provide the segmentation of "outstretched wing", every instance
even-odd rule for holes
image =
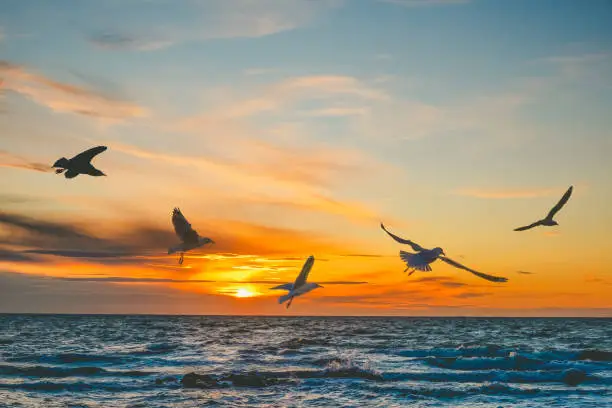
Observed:
[[[300,273],[293,284],[293,288],[298,288],[306,283],[307,278],[309,274],[314,263],[314,256],[311,255],[306,261],[302,268],[301,272]]]
[[[174,208],[172,216],[172,221],[174,228],[176,234],[183,242],[191,240],[195,237],[197,242],[198,235],[196,231],[192,228],[190,223],[186,219],[181,212],[179,208]]]
[[[401,238],[388,231],[385,227],[381,221],[381,228],[390,236],[396,241],[400,243],[410,245],[414,251],[420,252],[424,250],[424,248],[410,240]]]
[[[460,264],[457,262],[443,256],[439,256],[438,258],[443,261],[453,266],[470,272],[484,279],[495,282],[506,282],[507,278],[502,277],[498,277],[491,275],[485,274],[471,269],[465,266]]]
[[[551,219],[552,219],[557,212],[566,204],[569,199],[571,195],[573,190],[573,186],[570,186],[558,203],[551,209],[546,218]]]
[[[537,221],[533,223],[532,224],[514,229],[514,231],[522,231],[530,229],[535,227],[541,225],[541,221]]]
[[[99,146],[92,148],[85,151],[75,156],[71,159],[73,161],[89,163],[95,156],[107,150],[107,146]]]
[[[290,291],[293,287],[293,283],[288,283],[280,285],[270,288],[270,290],[285,290]]]

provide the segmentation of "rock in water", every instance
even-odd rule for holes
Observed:
[[[573,368],[564,371],[562,375],[562,381],[566,384],[572,386],[576,386],[585,381],[587,374],[581,370]]]
[[[181,384],[186,388],[201,388],[205,389],[214,387],[219,385],[218,381],[210,375],[203,375],[192,373],[185,374],[181,380]]]

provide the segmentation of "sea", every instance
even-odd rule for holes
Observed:
[[[528,318],[439,318],[307,317],[82,315],[0,315],[0,407],[413,407],[612,407],[612,319]]]

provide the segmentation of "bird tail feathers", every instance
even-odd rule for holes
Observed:
[[[293,294],[289,293],[288,294],[280,296],[278,300],[280,305],[287,301],[293,297]]]
[[[400,257],[406,264],[409,268],[413,268],[420,271],[430,271],[432,270],[428,263],[424,262],[420,254],[409,253],[404,251],[400,251]]]
[[[168,253],[169,255],[173,254],[182,250],[182,247],[180,246],[176,246],[168,249]]]

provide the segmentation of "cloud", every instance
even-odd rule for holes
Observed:
[[[52,279],[60,280],[64,281],[85,282],[121,283],[213,283],[213,280],[205,280],[195,279],[191,280],[185,279],[159,278],[147,278],[125,277],[110,276],[108,277],[53,277]]]
[[[533,275],[534,273],[532,272],[519,270],[518,272],[517,270],[517,273],[527,275]]]
[[[343,254],[339,256],[348,257],[371,257],[373,258],[388,257],[384,255],[370,254]]]
[[[90,43],[99,48],[110,50],[129,50],[150,51],[164,48],[173,44],[171,41],[148,41],[142,38],[133,37],[117,33],[106,32],[92,35],[89,39]]]
[[[220,296],[192,293],[162,285],[118,285],[119,282],[111,282],[59,279],[42,275],[23,274],[10,271],[0,272],[0,312],[17,313],[92,313],[180,314],[199,313],[221,314],[236,307],[232,300]]]
[[[8,152],[0,149],[0,167],[15,168],[17,169],[30,170],[38,172],[45,172],[45,173],[53,171],[50,164],[47,164],[31,161],[21,156],[15,155]]]
[[[604,65],[612,61],[612,53],[608,52],[598,52],[594,53],[587,53],[583,54],[548,56],[535,61],[551,64],[557,68],[561,77],[566,78],[578,78],[589,74],[589,70],[596,66],[598,64],[602,64]]]
[[[42,75],[30,72],[26,67],[9,62],[0,60],[0,74],[4,79],[3,88],[24,95],[35,102],[56,112],[69,113],[111,121],[122,121],[127,119],[146,116],[148,113],[146,109],[134,103],[110,97],[101,93],[81,87],[56,81]]]
[[[464,292],[453,296],[453,297],[461,299],[475,298],[482,297],[490,295],[491,294],[479,292]]]
[[[51,255],[63,257],[74,258],[118,258],[131,256],[135,255],[133,253],[123,252],[117,252],[109,251],[105,252],[97,251],[69,250],[56,250],[38,249],[33,250],[27,250],[22,252],[32,254],[47,255]]]
[[[288,109],[304,101],[310,101],[327,102],[344,97],[347,102],[353,102],[357,99],[364,101],[387,101],[391,98],[386,92],[370,85],[357,77],[341,75],[314,75],[290,77],[279,82],[267,86],[257,92],[258,96],[244,97],[215,109],[205,115],[185,121],[183,125],[188,127],[216,120],[226,119],[244,118]],[[326,108],[318,112],[337,115],[341,114],[346,115],[349,108],[341,107]],[[358,107],[360,115],[366,111],[364,107]],[[354,107],[350,113],[355,114]]]
[[[0,260],[11,262],[34,262],[35,260],[34,258],[29,256],[26,254],[11,250],[0,248]]]
[[[520,189],[508,190],[492,189],[490,190],[474,188],[464,188],[452,192],[456,195],[458,195],[478,198],[491,199],[502,199],[525,198],[530,198],[545,197],[553,195],[558,191],[554,189]]]
[[[92,12],[104,13],[114,18],[114,27],[107,27],[103,32],[90,36],[89,41],[97,47],[116,50],[156,50],[180,43],[218,39],[247,38],[258,38],[299,28],[308,25],[319,16],[342,5],[344,0],[319,0],[315,1],[293,0],[209,0],[201,1],[195,0],[178,4],[161,1],[144,3],[140,2],[122,3],[116,7],[106,4],[93,8]],[[125,20],[117,16],[126,16]],[[138,14],[138,19],[132,18]]]
[[[335,199],[329,196],[327,192],[319,191],[323,186],[343,177],[354,176],[361,174],[359,163],[368,163],[367,159],[360,160],[360,154],[332,149],[314,148],[294,149],[274,145],[260,141],[233,140],[232,147],[235,153],[242,145],[248,156],[244,160],[213,157],[209,155],[191,156],[163,153],[115,142],[107,143],[111,149],[140,158],[167,163],[175,166],[199,168],[209,176],[214,174],[221,178],[225,184],[235,184],[240,191],[247,191],[248,193],[234,195],[233,200],[240,201],[241,206],[247,204],[283,207],[289,209],[319,212],[339,216],[350,219],[370,222],[379,216],[378,212],[361,203]],[[274,197],[268,193],[259,193],[255,191],[267,190],[272,186],[279,192]]]
[[[323,285],[357,285],[368,284],[368,282],[364,281],[317,281],[316,283]],[[268,280],[253,280],[249,281],[226,281],[222,283],[231,283],[256,284],[277,285],[285,282],[279,281],[281,280],[276,281]]]
[[[418,278],[413,280],[413,282],[418,283],[432,284],[433,285],[440,286],[448,288],[457,288],[467,286],[467,284],[460,282],[456,281],[451,278],[439,276],[431,276],[429,277],[424,277]]]
[[[434,6],[453,5],[457,5],[470,3],[471,0],[379,0],[380,2],[398,5],[406,7],[425,7]]]
[[[0,234],[0,243],[28,247],[20,254],[56,256],[67,258],[82,259],[101,264],[132,263],[141,263],[145,260],[157,257],[165,258],[168,246],[175,244],[177,239],[172,229],[161,229],[147,225],[132,224],[128,221],[116,223],[122,228],[117,231],[108,231],[106,236],[89,232],[101,229],[101,224],[92,223],[88,229],[67,222],[42,220],[4,212],[0,212],[0,225],[5,235]],[[216,257],[227,257],[227,253],[243,254],[292,254],[295,250],[296,246],[307,252],[328,251],[342,251],[338,245],[314,233],[281,228],[276,228],[245,222],[229,220],[208,220],[197,224],[199,231],[214,231],[215,249],[221,253]],[[189,257],[213,259],[211,254],[199,256],[197,251],[191,251]],[[204,250],[209,252],[209,247]]]
[[[0,234],[0,242],[30,248],[19,253],[26,256],[46,255],[93,260],[100,263],[135,263],[143,261],[136,259],[132,260],[124,259],[127,257],[146,256],[150,250],[161,250],[177,239],[172,232],[141,225],[135,225],[117,233],[113,238],[102,237],[90,232],[78,224],[72,224],[67,222],[42,220],[13,213],[0,212],[0,223],[7,235]]]

